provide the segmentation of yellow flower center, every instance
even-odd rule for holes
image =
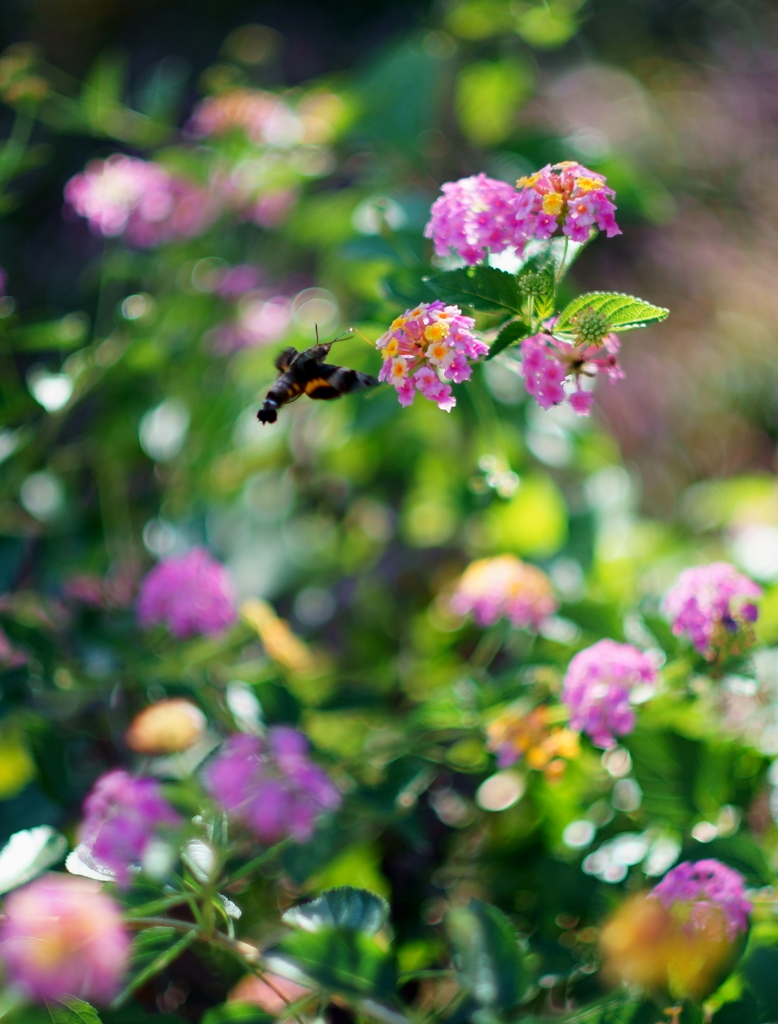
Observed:
[[[384,348],[383,353],[386,357],[394,357],[398,353],[399,349],[399,344],[396,338],[391,339]]]
[[[603,182],[599,180],[585,176],[581,176],[576,179],[575,185],[578,190],[582,192],[588,192],[602,188]]]
[[[425,330],[425,337],[428,342],[437,342],[448,336],[449,332],[449,324],[436,322],[428,326]]]
[[[558,193],[551,193],[544,196],[542,204],[543,212],[557,217],[561,212],[563,207],[564,199],[562,195]]]

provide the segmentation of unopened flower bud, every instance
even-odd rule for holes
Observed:
[[[185,699],[177,698],[158,702],[141,711],[133,720],[124,738],[130,748],[140,754],[155,755],[168,754],[188,749],[202,736],[206,726],[206,718],[200,709]]]
[[[591,307],[587,307],[578,314],[575,319],[575,334],[577,343],[581,344],[599,346],[611,330],[610,322],[606,316]]]

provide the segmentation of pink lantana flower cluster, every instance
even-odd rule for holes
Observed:
[[[671,869],[652,890],[650,895],[660,900],[666,908],[682,919],[683,924],[689,931],[701,931],[708,927],[711,909],[720,912],[726,923],[727,936],[731,941],[740,933],[748,931],[748,918],[752,905],[746,896],[744,878],[740,873],[717,860],[711,858],[693,862],[686,861]]]
[[[436,256],[444,257],[454,252],[471,265],[485,259],[488,253],[499,253],[512,246],[521,251],[529,239],[547,240],[559,232],[578,243],[586,242],[595,230],[603,230],[609,238],[622,233],[615,221],[614,191],[607,186],[605,177],[573,161],[567,161],[553,165],[548,165],[534,174],[517,180],[517,188],[482,174],[446,183],[441,187],[442,194],[433,204],[424,235],[433,240]]]
[[[525,339],[521,344],[522,368],[526,390],[544,410],[567,400],[577,414],[584,416],[590,413],[593,402],[593,394],[582,387],[582,378],[605,374],[612,383],[624,377],[624,373],[618,362],[619,340],[615,333],[607,333],[599,345],[582,342],[575,344],[554,338],[551,333],[543,332]]]
[[[641,697],[651,693],[657,685],[657,674],[654,660],[647,654],[628,644],[622,644],[610,639],[603,639],[576,654],[571,660],[564,678],[562,700],[570,709],[570,725],[572,729],[587,733],[595,746],[608,750],[616,746],[616,737],[632,732],[635,725],[635,713],[632,706],[639,687]]]
[[[483,627],[492,625],[503,617],[519,628],[537,631],[544,619],[555,613],[559,607],[550,579],[538,568],[523,562],[513,554],[476,560],[469,565],[459,580],[450,602],[451,609],[458,615],[472,615],[476,623]]]
[[[141,627],[146,628],[163,623],[177,639],[183,639],[198,635],[211,635],[220,633],[234,622],[237,614],[235,589],[227,569],[213,558],[205,548],[197,547],[181,556],[173,557],[161,562],[150,571],[141,583],[137,604],[137,617]]]
[[[173,175],[156,163],[117,153],[104,160],[92,160],[86,169],[69,180],[65,187],[65,201],[78,214],[87,219],[93,232],[108,237],[124,236],[131,245],[147,247],[178,238],[195,237],[212,223],[218,212],[206,190]]]
[[[616,208],[612,201],[616,193],[607,186],[605,177],[573,161],[565,161],[560,163],[546,166],[532,175],[520,178],[517,182],[519,193],[515,208],[518,232],[526,239],[534,238],[546,241],[560,230],[574,242],[582,243],[588,241],[594,227],[604,231],[608,238],[621,234],[614,216]]]
[[[699,653],[709,660],[714,660],[717,654],[728,649],[734,654],[733,643],[739,637],[747,639],[744,635],[759,616],[754,601],[761,597],[763,589],[752,580],[738,571],[734,565],[723,561],[685,569],[665,597],[664,608],[676,636],[685,636]]]
[[[51,873],[10,894],[5,901],[5,915],[0,928],[0,953],[6,982],[35,1002],[56,1001],[69,996],[105,1005],[118,993],[128,963],[131,939],[124,927],[118,905],[94,881]]]
[[[182,823],[181,819],[170,804],[162,795],[158,781],[147,778],[134,778],[122,770],[114,770],[99,778],[84,803],[84,819],[79,830],[79,838],[81,859],[107,869],[122,886],[129,883],[132,869],[139,869],[144,855],[161,828],[172,828]]]
[[[515,210],[516,190],[508,183],[490,178],[482,173],[442,185],[442,194],[432,205],[430,219],[424,230],[425,237],[433,239],[436,256],[445,257],[452,250],[459,254],[470,266],[484,259],[488,252],[499,253],[520,243]]]
[[[302,843],[311,838],[317,817],[339,808],[342,796],[325,771],[308,758],[308,744],[304,735],[291,727],[277,726],[270,729],[266,739],[248,735],[232,735],[206,770],[206,782],[214,798],[228,814],[241,821],[265,843],[273,844],[288,836]]]
[[[400,405],[407,406],[412,404],[417,390],[427,399],[436,403],[440,409],[449,412],[456,404],[449,381],[459,383],[469,380],[472,372],[468,360],[478,358],[488,353],[488,346],[473,335],[474,319],[463,315],[459,307],[437,300],[431,303],[422,303],[395,319],[389,329],[376,343],[384,361],[378,379],[389,382],[396,388]]]

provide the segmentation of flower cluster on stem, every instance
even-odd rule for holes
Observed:
[[[236,596],[232,581],[226,569],[203,548],[194,548],[185,554],[162,561],[150,571],[141,583],[137,605],[137,614],[140,625],[145,629],[157,624],[165,624],[176,638],[181,639],[203,634],[208,635],[221,633],[235,621],[237,615]]]
[[[79,841],[89,852],[91,859],[96,865],[107,868],[123,886],[129,883],[132,869],[140,866],[145,852],[162,827],[172,828],[180,824],[181,819],[170,804],[162,795],[158,781],[147,778],[134,778],[122,770],[114,770],[99,778],[84,803],[84,818],[79,830]]]
[[[734,654],[733,641],[746,640],[749,629],[758,617],[758,610],[754,602],[761,597],[762,590],[753,580],[739,572],[734,565],[723,561],[685,569],[665,597],[664,608],[676,636],[685,636],[699,653],[709,660],[714,660],[717,654],[727,650]]]
[[[473,335],[474,319],[463,315],[458,306],[448,305],[439,300],[431,303],[423,303],[394,320],[389,329],[376,343],[383,360],[378,380],[387,381],[395,387],[401,406],[411,405],[417,391],[448,413],[456,404],[449,381],[459,383],[470,379],[472,372],[468,360],[478,358],[488,353],[488,347]]]
[[[303,734],[291,727],[277,726],[270,729],[266,738],[246,735],[232,735],[206,770],[206,783],[214,798],[228,814],[243,822],[263,843],[272,844],[286,837],[302,842],[311,838],[316,819],[325,812],[337,809],[341,802],[340,792],[323,770],[309,759],[307,740]]]
[[[522,367],[526,390],[544,410],[567,400],[578,415],[589,415],[593,402],[593,393],[583,388],[583,378],[591,379],[604,373],[612,383],[625,376],[618,362],[619,340],[615,333],[607,333],[598,345],[576,340],[572,343],[554,338],[550,331],[544,331],[525,339],[521,345]]]
[[[615,737],[629,734],[635,727],[635,714],[632,705],[637,688],[653,690],[657,683],[656,667],[652,657],[629,644],[622,644],[610,639],[603,639],[576,654],[570,662],[564,680],[562,698],[571,711],[570,724],[573,729],[587,733],[595,746],[611,750],[616,744]]]
[[[503,616],[518,628],[537,631],[542,621],[557,611],[558,603],[550,579],[539,569],[522,561],[514,555],[507,554],[495,557],[476,560],[469,565],[458,581],[450,603],[451,610],[460,615],[472,615],[476,623],[483,627],[493,625]]]

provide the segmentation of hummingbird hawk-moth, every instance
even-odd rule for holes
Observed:
[[[262,424],[276,422],[278,409],[304,395],[316,400],[334,400],[345,394],[376,386],[380,383],[371,375],[352,369],[323,362],[334,342],[317,344],[299,353],[293,346],[281,352],[274,362],[280,374],[268,393],[257,416]]]

